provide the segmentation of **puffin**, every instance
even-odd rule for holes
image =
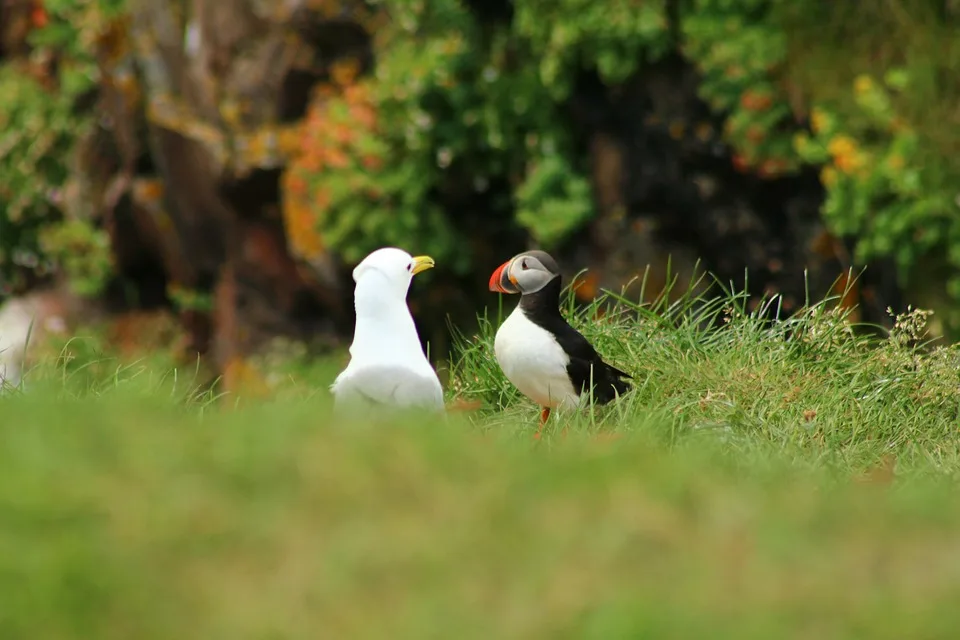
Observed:
[[[435,266],[434,259],[426,255],[414,257],[400,248],[386,247],[372,252],[357,265],[351,274],[355,283],[354,300],[356,319],[353,340],[349,349],[351,360],[330,386],[335,410],[382,408],[422,409],[445,413],[442,387],[436,373],[424,354],[416,327],[406,301],[407,294],[414,276]]]
[[[534,438],[538,438],[552,410],[577,407],[583,397],[589,397],[588,391],[592,380],[594,402],[605,405],[632,388],[630,375],[605,362],[588,340],[563,318],[560,311],[561,275],[556,261],[545,251],[533,250],[516,255],[498,267],[489,278],[489,291],[507,294],[520,294],[519,304],[497,330],[494,343],[495,357],[506,377],[519,391],[542,407],[539,427]]]

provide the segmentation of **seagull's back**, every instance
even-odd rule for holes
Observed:
[[[443,410],[443,391],[435,372],[424,354],[416,327],[405,300],[388,289],[379,273],[370,273],[357,283],[355,294],[356,323],[353,341],[350,348],[351,359],[348,365],[331,386],[337,406],[358,401],[364,404],[403,407],[418,407]]]

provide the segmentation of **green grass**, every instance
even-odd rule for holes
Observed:
[[[356,425],[331,421],[327,373],[291,373],[272,399],[243,403],[199,389],[190,373],[156,370],[148,364],[120,365],[99,355],[39,368],[26,391],[0,397],[0,638],[225,638],[930,638],[951,638],[960,619],[960,507],[955,499],[958,456],[958,350],[917,346],[918,316],[906,317],[890,338],[859,338],[825,302],[788,322],[768,325],[733,296],[713,305],[688,298],[642,307],[621,300],[599,321],[591,319],[602,302],[571,316],[606,357],[635,375],[636,390],[610,405],[559,418],[539,442],[532,440],[539,412],[506,384],[488,351],[495,322],[482,322],[480,336],[463,340],[451,372],[450,396],[481,401],[477,412],[452,412],[444,423],[409,416]]]
[[[894,455],[901,471],[953,476],[960,468],[960,349],[955,346],[934,347],[923,341],[926,312],[914,310],[898,319],[893,331],[877,337],[877,328],[851,327],[844,312],[829,300],[810,306],[787,321],[772,323],[762,319],[776,311],[776,297],[747,310],[745,296],[734,294],[708,302],[685,294],[671,304],[662,298],[645,307],[613,295],[575,312],[571,304],[568,315],[606,359],[634,375],[636,389],[610,406],[583,412],[555,425],[550,431],[614,432],[657,431],[666,447],[688,446],[693,440],[719,444],[739,458],[763,457],[774,452],[796,465],[863,471]],[[487,408],[479,425],[486,429],[529,432],[535,424],[537,411],[505,379],[491,355],[497,319],[482,319],[480,335],[458,338],[461,359],[454,371],[454,387],[458,395],[481,400]],[[597,320],[600,308],[608,312]]]

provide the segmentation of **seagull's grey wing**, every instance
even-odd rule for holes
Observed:
[[[337,378],[332,387],[337,404],[360,401],[366,404],[402,407],[419,407],[440,410],[444,409],[442,388],[435,374],[427,375],[395,365],[371,365],[353,369],[347,369]]]

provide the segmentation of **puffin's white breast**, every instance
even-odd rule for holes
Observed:
[[[580,394],[574,389],[566,370],[570,358],[551,333],[528,319],[521,308],[517,307],[498,329],[495,338],[494,349],[496,358],[507,379],[526,396],[541,406],[554,408],[562,405],[566,407],[577,406]]]

